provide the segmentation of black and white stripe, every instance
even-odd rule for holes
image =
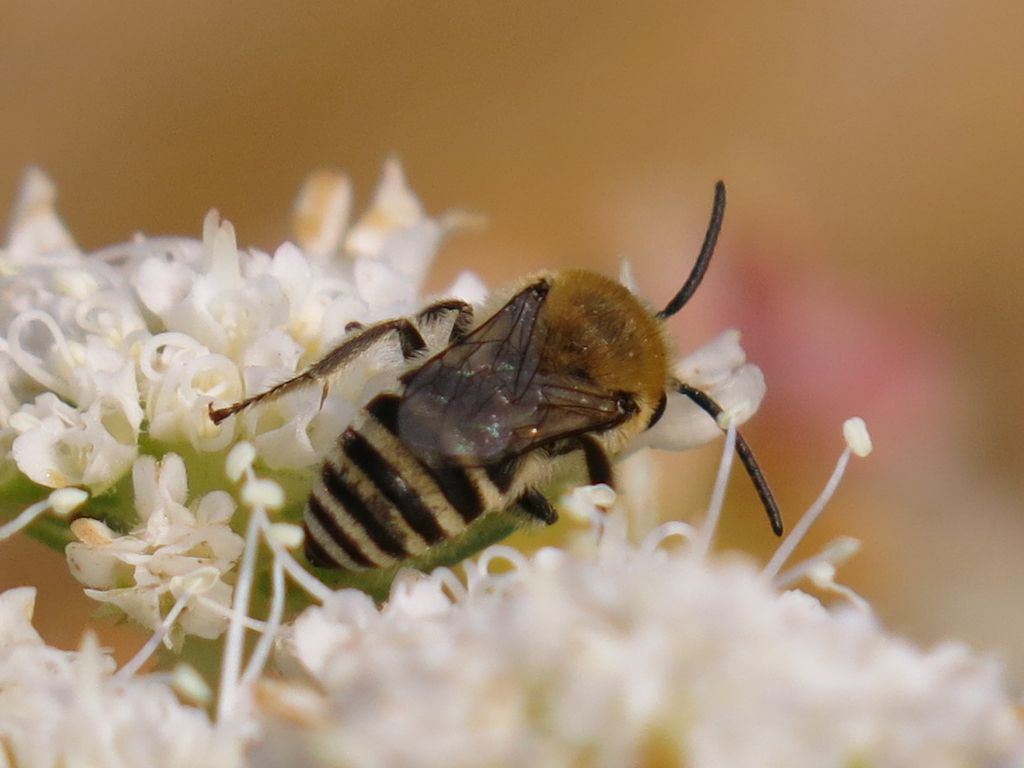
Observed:
[[[485,511],[507,505],[504,490],[494,486],[483,469],[469,469],[457,466],[430,467],[413,455],[397,435],[397,410],[400,398],[393,394],[381,394],[369,403],[360,426],[346,429],[328,456],[312,488],[305,515],[308,558],[317,565],[355,570],[388,566],[426,552],[428,548],[457,535]]]

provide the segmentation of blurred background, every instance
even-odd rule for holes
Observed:
[[[487,215],[488,228],[449,240],[432,275],[434,291],[468,267],[494,285],[538,268],[575,264],[616,274],[621,256],[630,256],[642,290],[660,307],[684,279],[704,233],[715,179],[727,181],[730,205],[715,262],[699,294],[671,326],[684,352],[734,325],[768,378],[768,398],[746,431],[791,524],[821,489],[842,447],[841,422],[854,414],[866,418],[877,450],[856,463],[802,551],[809,554],[840,533],[860,537],[864,549],[838,576],[868,598],[885,624],[923,644],[956,637],[1004,658],[1018,682],[1024,681],[1024,612],[1019,610],[1024,571],[1022,343],[1024,258],[1024,6],[1018,3],[636,3],[625,13],[621,3],[350,2],[310,6],[262,1],[238,4],[182,1],[173,4],[0,2],[0,209],[9,210],[25,167],[38,164],[59,184],[59,208],[83,248],[92,249],[143,232],[199,235],[204,212],[216,206],[236,225],[241,243],[270,249],[288,236],[290,205],[306,173],[325,166],[347,170],[365,202],[389,153],[402,158],[412,186],[432,212],[463,206]],[[0,551],[0,587],[42,583],[37,623],[49,641],[71,647],[94,608],[66,574],[61,557],[27,541]],[[721,445],[663,458],[663,516],[694,518],[706,502]],[[765,556],[776,545],[749,484],[736,473],[721,543]],[[105,625],[103,639],[129,655],[140,635]]]

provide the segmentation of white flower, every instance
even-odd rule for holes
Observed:
[[[30,624],[36,591],[26,587],[0,593],[0,765],[48,768],[67,766],[174,768],[198,767],[225,768],[241,765],[240,741],[235,733],[213,727],[204,711],[181,705],[169,687],[157,679],[135,678],[124,680],[112,677],[114,663],[97,645],[92,635],[87,635],[79,652],[65,652],[46,646]]]
[[[219,636],[225,629],[232,588],[222,577],[233,568],[242,551],[244,541],[227,525],[236,507],[231,495],[219,490],[204,495],[190,510],[187,506],[187,481],[184,462],[175,454],[169,454],[159,463],[149,455],[138,458],[133,468],[135,503],[142,524],[127,535],[118,535],[100,521],[82,517],[71,526],[78,540],[66,546],[66,554],[71,573],[88,588],[84,592],[94,599],[116,605],[135,621],[155,631],[175,601],[174,580],[210,568],[222,578],[213,579],[191,597],[167,643],[180,639],[184,633],[210,638]]]
[[[723,332],[710,342],[684,357],[676,364],[675,374],[680,380],[704,391],[726,411],[736,415],[739,426],[758,410],[766,390],[763,374],[756,365],[747,362],[738,331],[731,329]],[[669,392],[664,416],[650,429],[642,433],[630,443],[628,450],[632,452],[644,447],[678,451],[690,449],[711,441],[722,435],[721,427],[689,398],[676,392]]]
[[[546,549],[529,559],[503,548],[485,553],[481,561],[508,553],[514,571],[493,576],[470,564],[468,591],[453,590],[444,570],[429,576],[407,573],[396,582],[389,603],[380,612],[362,595],[346,591],[299,617],[282,647],[286,669],[297,662],[326,693],[320,698],[305,696],[305,716],[290,720],[283,702],[303,697],[306,684],[263,692],[267,710],[275,713],[264,741],[251,752],[256,766],[305,765],[501,766],[574,764],[731,766],[962,765],[1012,765],[1024,758],[1024,732],[997,665],[954,643],[926,652],[885,634],[869,614],[851,609],[830,611],[803,592],[777,593],[749,562],[708,561],[690,551],[672,553],[619,540],[603,542],[596,556]]]
[[[72,486],[86,486],[96,493],[105,490],[130,468],[137,454],[136,435],[130,420],[125,419],[125,413],[114,408],[106,411],[103,401],[97,401],[83,412],[65,403],[52,393],[48,392],[38,396],[33,403],[22,408],[12,420],[13,431],[20,434],[12,440],[11,455],[24,474],[38,484],[52,488]]]

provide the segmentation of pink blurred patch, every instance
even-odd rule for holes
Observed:
[[[768,395],[760,418],[785,423],[786,434],[835,446],[840,422],[854,414],[865,418],[878,446],[899,450],[949,447],[956,426],[954,417],[960,397],[951,351],[923,297],[910,297],[899,306],[846,287],[836,275],[767,254],[765,248],[739,246],[746,254],[719,259],[736,266],[727,274],[714,312],[741,330],[748,356],[763,368],[768,384]]]

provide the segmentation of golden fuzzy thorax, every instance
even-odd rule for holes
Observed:
[[[575,269],[560,272],[552,276],[542,316],[547,332],[540,365],[542,371],[581,374],[606,391],[632,393],[640,409],[635,421],[645,425],[663,397],[670,372],[670,352],[662,324],[646,304],[618,282],[594,272]]]

